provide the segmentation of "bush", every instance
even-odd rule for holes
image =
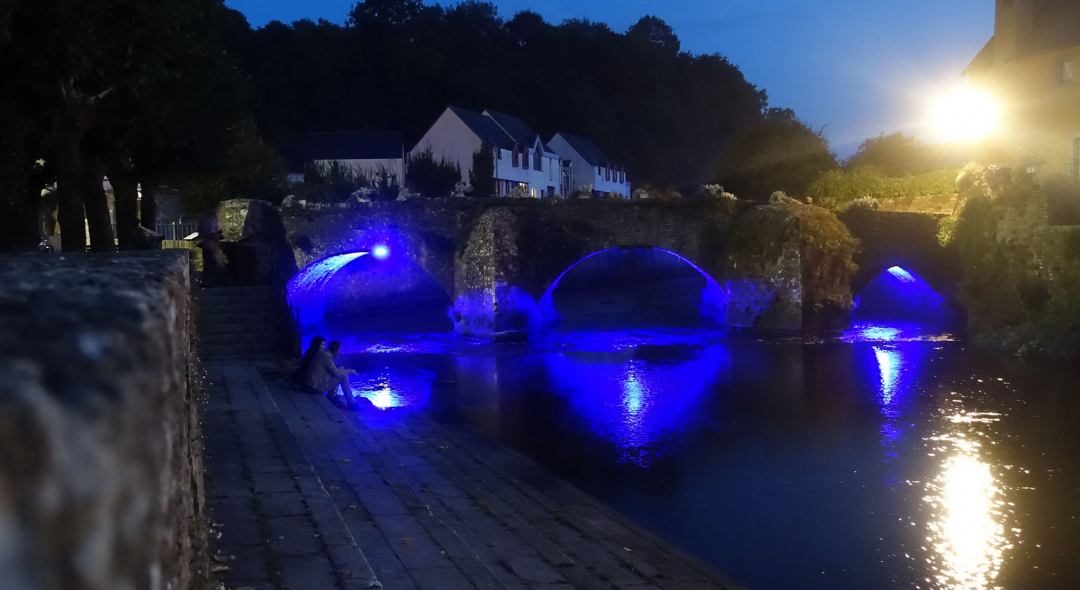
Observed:
[[[869,169],[841,170],[831,170],[821,175],[809,188],[808,194],[815,204],[834,209],[863,197],[870,197],[878,199],[890,199],[955,193],[957,189],[957,170],[949,168],[924,174],[899,177],[891,177]]]
[[[433,152],[430,148],[409,159],[408,185],[423,197],[428,198],[446,198],[452,195],[456,185],[462,180],[461,168],[458,164],[444,159],[437,161],[434,157]]]

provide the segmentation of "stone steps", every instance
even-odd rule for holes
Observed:
[[[203,354],[205,358],[276,358],[283,349],[284,340],[282,323],[284,319],[283,311],[273,289],[269,287],[204,288],[197,293]]]

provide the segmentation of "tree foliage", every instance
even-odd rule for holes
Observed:
[[[888,135],[882,134],[875,138],[869,138],[860,145],[859,150],[845,162],[845,168],[853,170],[858,169],[869,168],[887,176],[900,176],[924,174],[945,167],[945,157],[939,148],[921,143],[914,137],[905,136],[901,131]]]
[[[773,108],[768,110],[761,120],[746,127],[734,136],[719,162],[717,173],[722,185],[739,197],[765,201],[773,192],[780,191],[798,197],[806,196],[811,184],[823,173],[837,167],[836,157],[829,149],[828,143],[821,133],[813,131],[790,110]]]
[[[450,196],[461,179],[461,170],[457,163],[444,160],[436,160],[432,151],[428,149],[412,157],[409,162],[408,182],[411,188],[425,198],[444,198]]]
[[[494,196],[495,192],[494,166],[493,147],[485,143],[472,155],[472,166],[469,173],[470,196],[477,198],[488,198]]]
[[[36,214],[40,206],[40,184],[56,182],[63,249],[77,252],[85,246],[84,220],[89,222],[93,249],[114,249],[112,228],[100,180],[107,173],[115,188],[117,236],[122,248],[131,246],[140,215],[137,186],[143,184],[142,225],[154,226],[153,191],[160,182],[198,189],[209,184],[229,187],[221,196],[267,194],[281,181],[278,157],[267,148],[251,126],[246,108],[250,95],[229,45],[238,30],[249,31],[246,20],[217,0],[97,0],[90,2],[70,0],[19,2],[10,13],[9,38],[0,54],[0,67],[5,73],[5,85],[0,88],[0,110],[18,125],[0,125],[0,145],[24,144],[25,152],[4,154],[0,167],[30,169],[28,162],[45,161],[46,178],[34,179],[34,186],[20,191],[10,175],[0,172],[0,203],[22,202],[18,209]],[[248,174],[247,182],[238,182],[237,175]]]

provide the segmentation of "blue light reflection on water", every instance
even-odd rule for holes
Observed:
[[[696,552],[750,587],[861,590],[865,588],[954,588],[925,582],[937,547],[928,545],[926,525],[950,510],[927,509],[942,463],[940,431],[966,393],[965,408],[983,411],[994,407],[981,378],[1000,375],[1002,363],[982,364],[957,344],[910,340],[903,329],[893,341],[846,339],[826,343],[725,341],[720,336],[692,338],[678,331],[636,330],[617,333],[575,333],[514,346],[484,345],[435,339],[402,347],[394,340],[358,339],[359,350],[387,352],[356,355],[354,383],[362,395],[392,412],[434,407],[448,399],[455,405],[438,419],[460,420],[513,447],[666,538]],[[981,423],[966,434],[980,437],[980,460],[995,470],[1001,462],[1028,464],[1010,453],[1038,456],[1048,449],[1026,429],[1009,436],[984,437]],[[1023,506],[1054,498],[1039,489],[1008,498]],[[941,506],[966,505],[966,488],[951,481],[943,490],[958,500]],[[1018,413],[1038,390],[1025,390]],[[1006,423],[1019,429],[1035,423],[1010,419]],[[1027,568],[1036,561],[1021,554],[1019,561]],[[1064,389],[1057,387],[1061,400],[1073,400]]]
[[[570,353],[545,355],[547,373],[553,381],[557,394],[567,398],[574,413],[582,419],[596,436],[613,444],[619,449],[620,461],[646,467],[663,452],[666,440],[680,431],[690,419],[703,396],[727,367],[728,355],[724,346],[714,345],[695,351],[691,357],[656,361],[648,359],[649,349],[631,349],[607,355],[603,362],[597,362],[596,356]]]
[[[425,371],[409,372],[386,367],[385,369],[359,372],[348,377],[354,394],[367,399],[377,408],[383,410],[395,408],[408,408],[416,410],[424,408],[431,396],[433,374]]]

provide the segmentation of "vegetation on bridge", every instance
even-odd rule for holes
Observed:
[[[946,239],[957,249],[965,265],[959,296],[968,309],[970,328],[979,344],[994,349],[1027,356],[1076,357],[1080,354],[1080,233],[1075,226],[1046,226],[1046,202],[1051,195],[1013,176],[1009,171],[997,168],[968,167],[960,186],[966,203]]]

